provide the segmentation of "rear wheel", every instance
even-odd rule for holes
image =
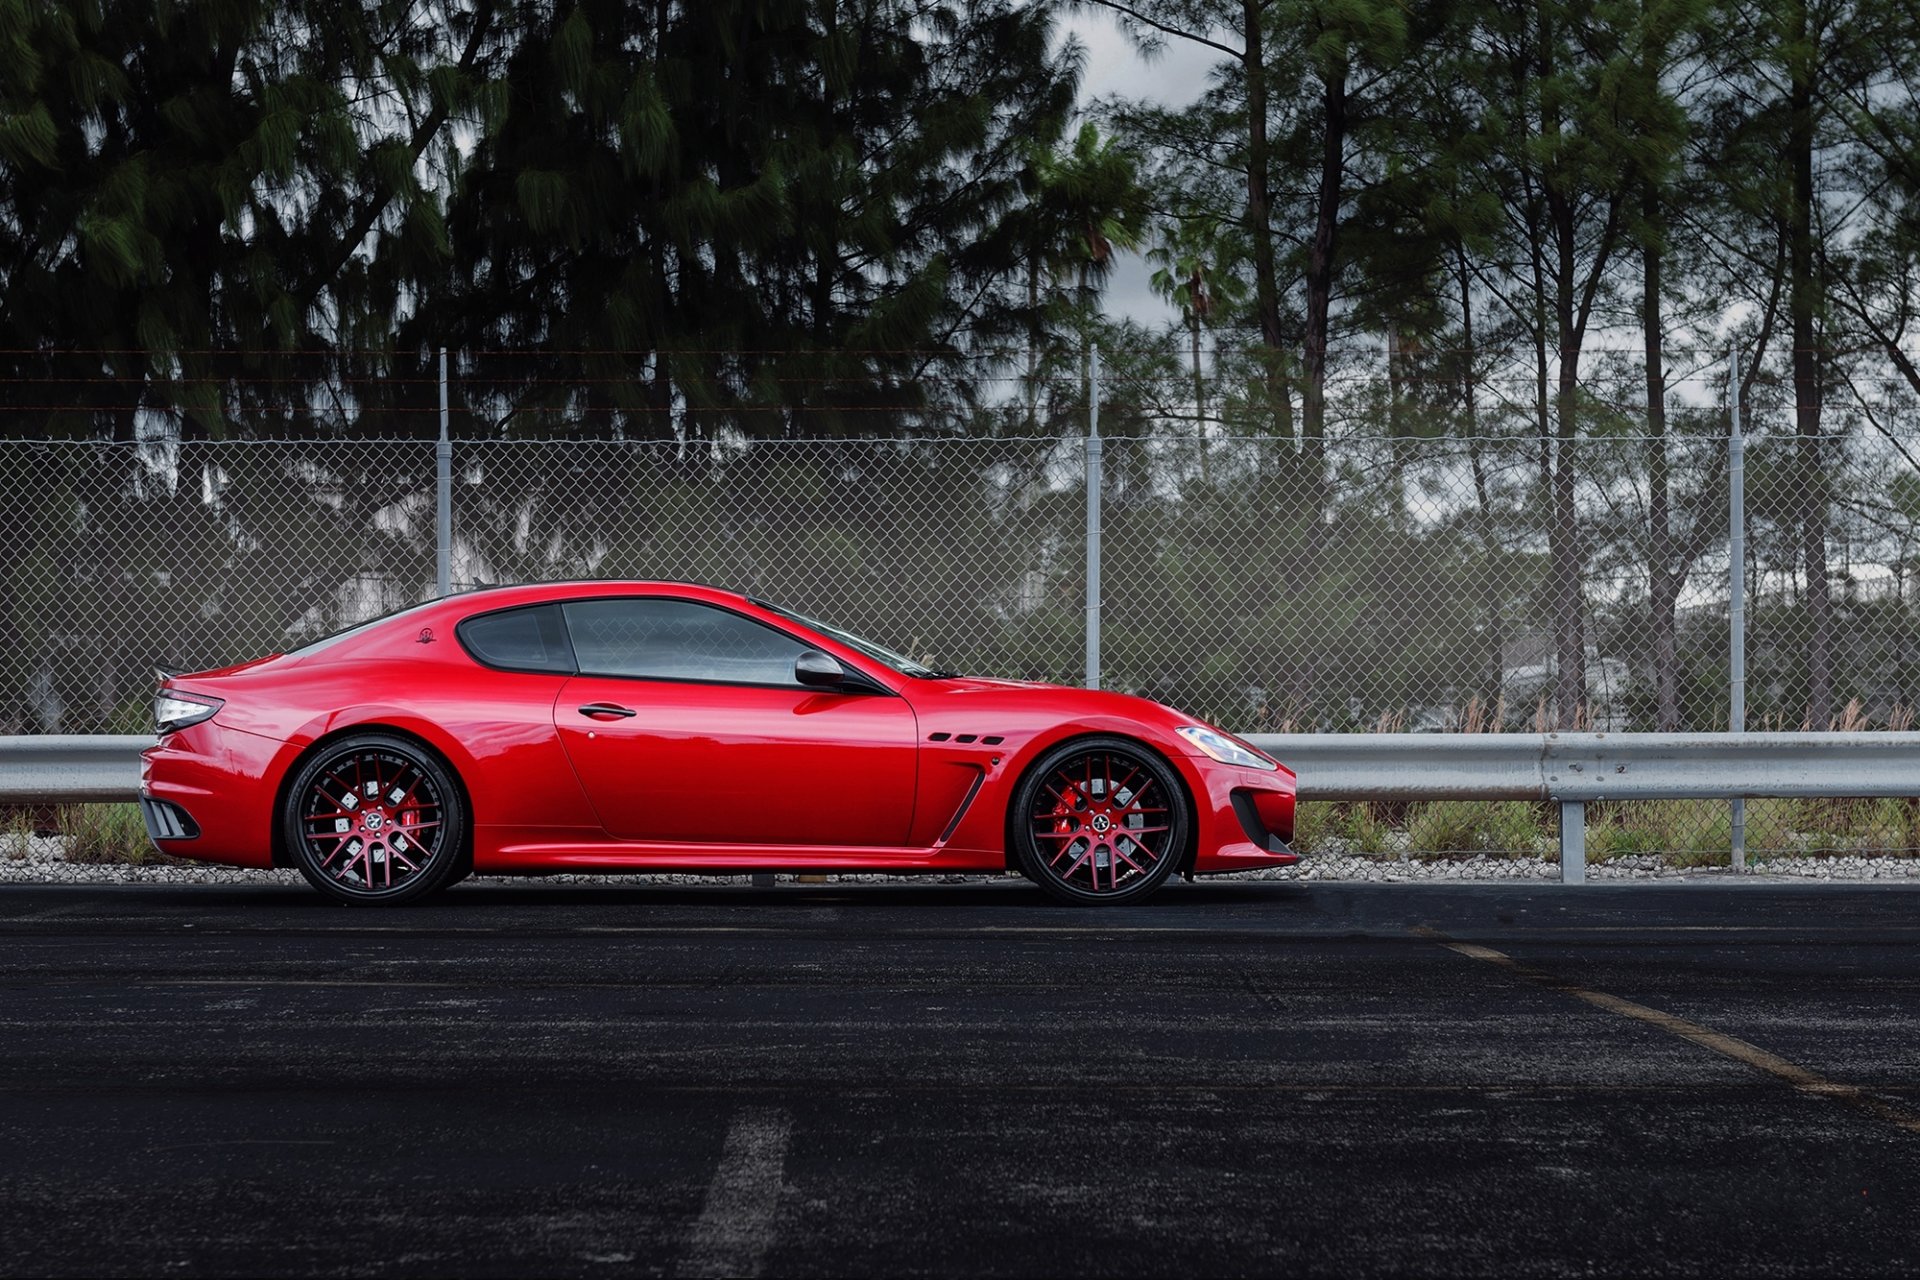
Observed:
[[[1154,752],[1127,738],[1103,737],[1072,741],[1045,755],[1025,776],[1016,794],[1010,834],[1022,872],[1059,901],[1086,905],[1135,901],[1152,893],[1174,873],[1191,826],[1190,806],[1172,768]]]
[[[393,905],[415,901],[459,879],[467,816],[461,794],[446,766],[416,743],[394,735],[368,732],[331,743],[303,766],[289,787],[282,817],[286,845],[303,876],[320,892],[343,903]]]

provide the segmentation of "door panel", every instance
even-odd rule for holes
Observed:
[[[910,706],[900,697],[784,687],[708,684],[584,675],[568,680],[553,708],[556,729],[604,827],[615,838],[655,841],[781,845],[903,846],[908,838],[916,779],[917,723]]]

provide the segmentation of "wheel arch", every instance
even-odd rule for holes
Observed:
[[[338,726],[317,737],[300,750],[287,764],[276,783],[270,821],[270,849],[272,865],[278,868],[291,868],[294,864],[285,839],[283,813],[293,781],[308,761],[331,745],[343,739],[366,733],[381,733],[405,740],[430,755],[446,770],[458,792],[467,817],[458,856],[462,875],[472,868],[475,826],[473,800],[467,781],[458,763],[439,745],[418,732],[403,726],[381,721],[367,721]]]

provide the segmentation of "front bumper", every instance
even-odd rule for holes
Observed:
[[[1230,794],[1235,813],[1249,841],[1270,853],[1292,855],[1290,844],[1294,825],[1294,796],[1290,793],[1236,787]]]
[[[1202,814],[1201,837],[1192,872],[1199,875],[1289,866],[1300,860],[1290,846],[1293,837],[1296,794],[1294,780],[1290,772],[1253,770],[1222,764],[1204,758],[1189,761],[1196,776],[1189,779]]]

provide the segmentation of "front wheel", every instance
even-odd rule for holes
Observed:
[[[1025,776],[1016,793],[1009,834],[1022,872],[1059,901],[1080,905],[1133,902],[1153,893],[1175,871],[1191,827],[1190,803],[1172,768],[1153,751],[1127,738],[1105,737],[1071,741],[1045,755]]]
[[[461,795],[447,766],[411,740],[384,733],[365,733],[330,744],[301,767],[288,790],[282,818],[286,846],[302,875],[324,895],[345,903],[391,905],[415,901],[459,879],[467,818]]]

